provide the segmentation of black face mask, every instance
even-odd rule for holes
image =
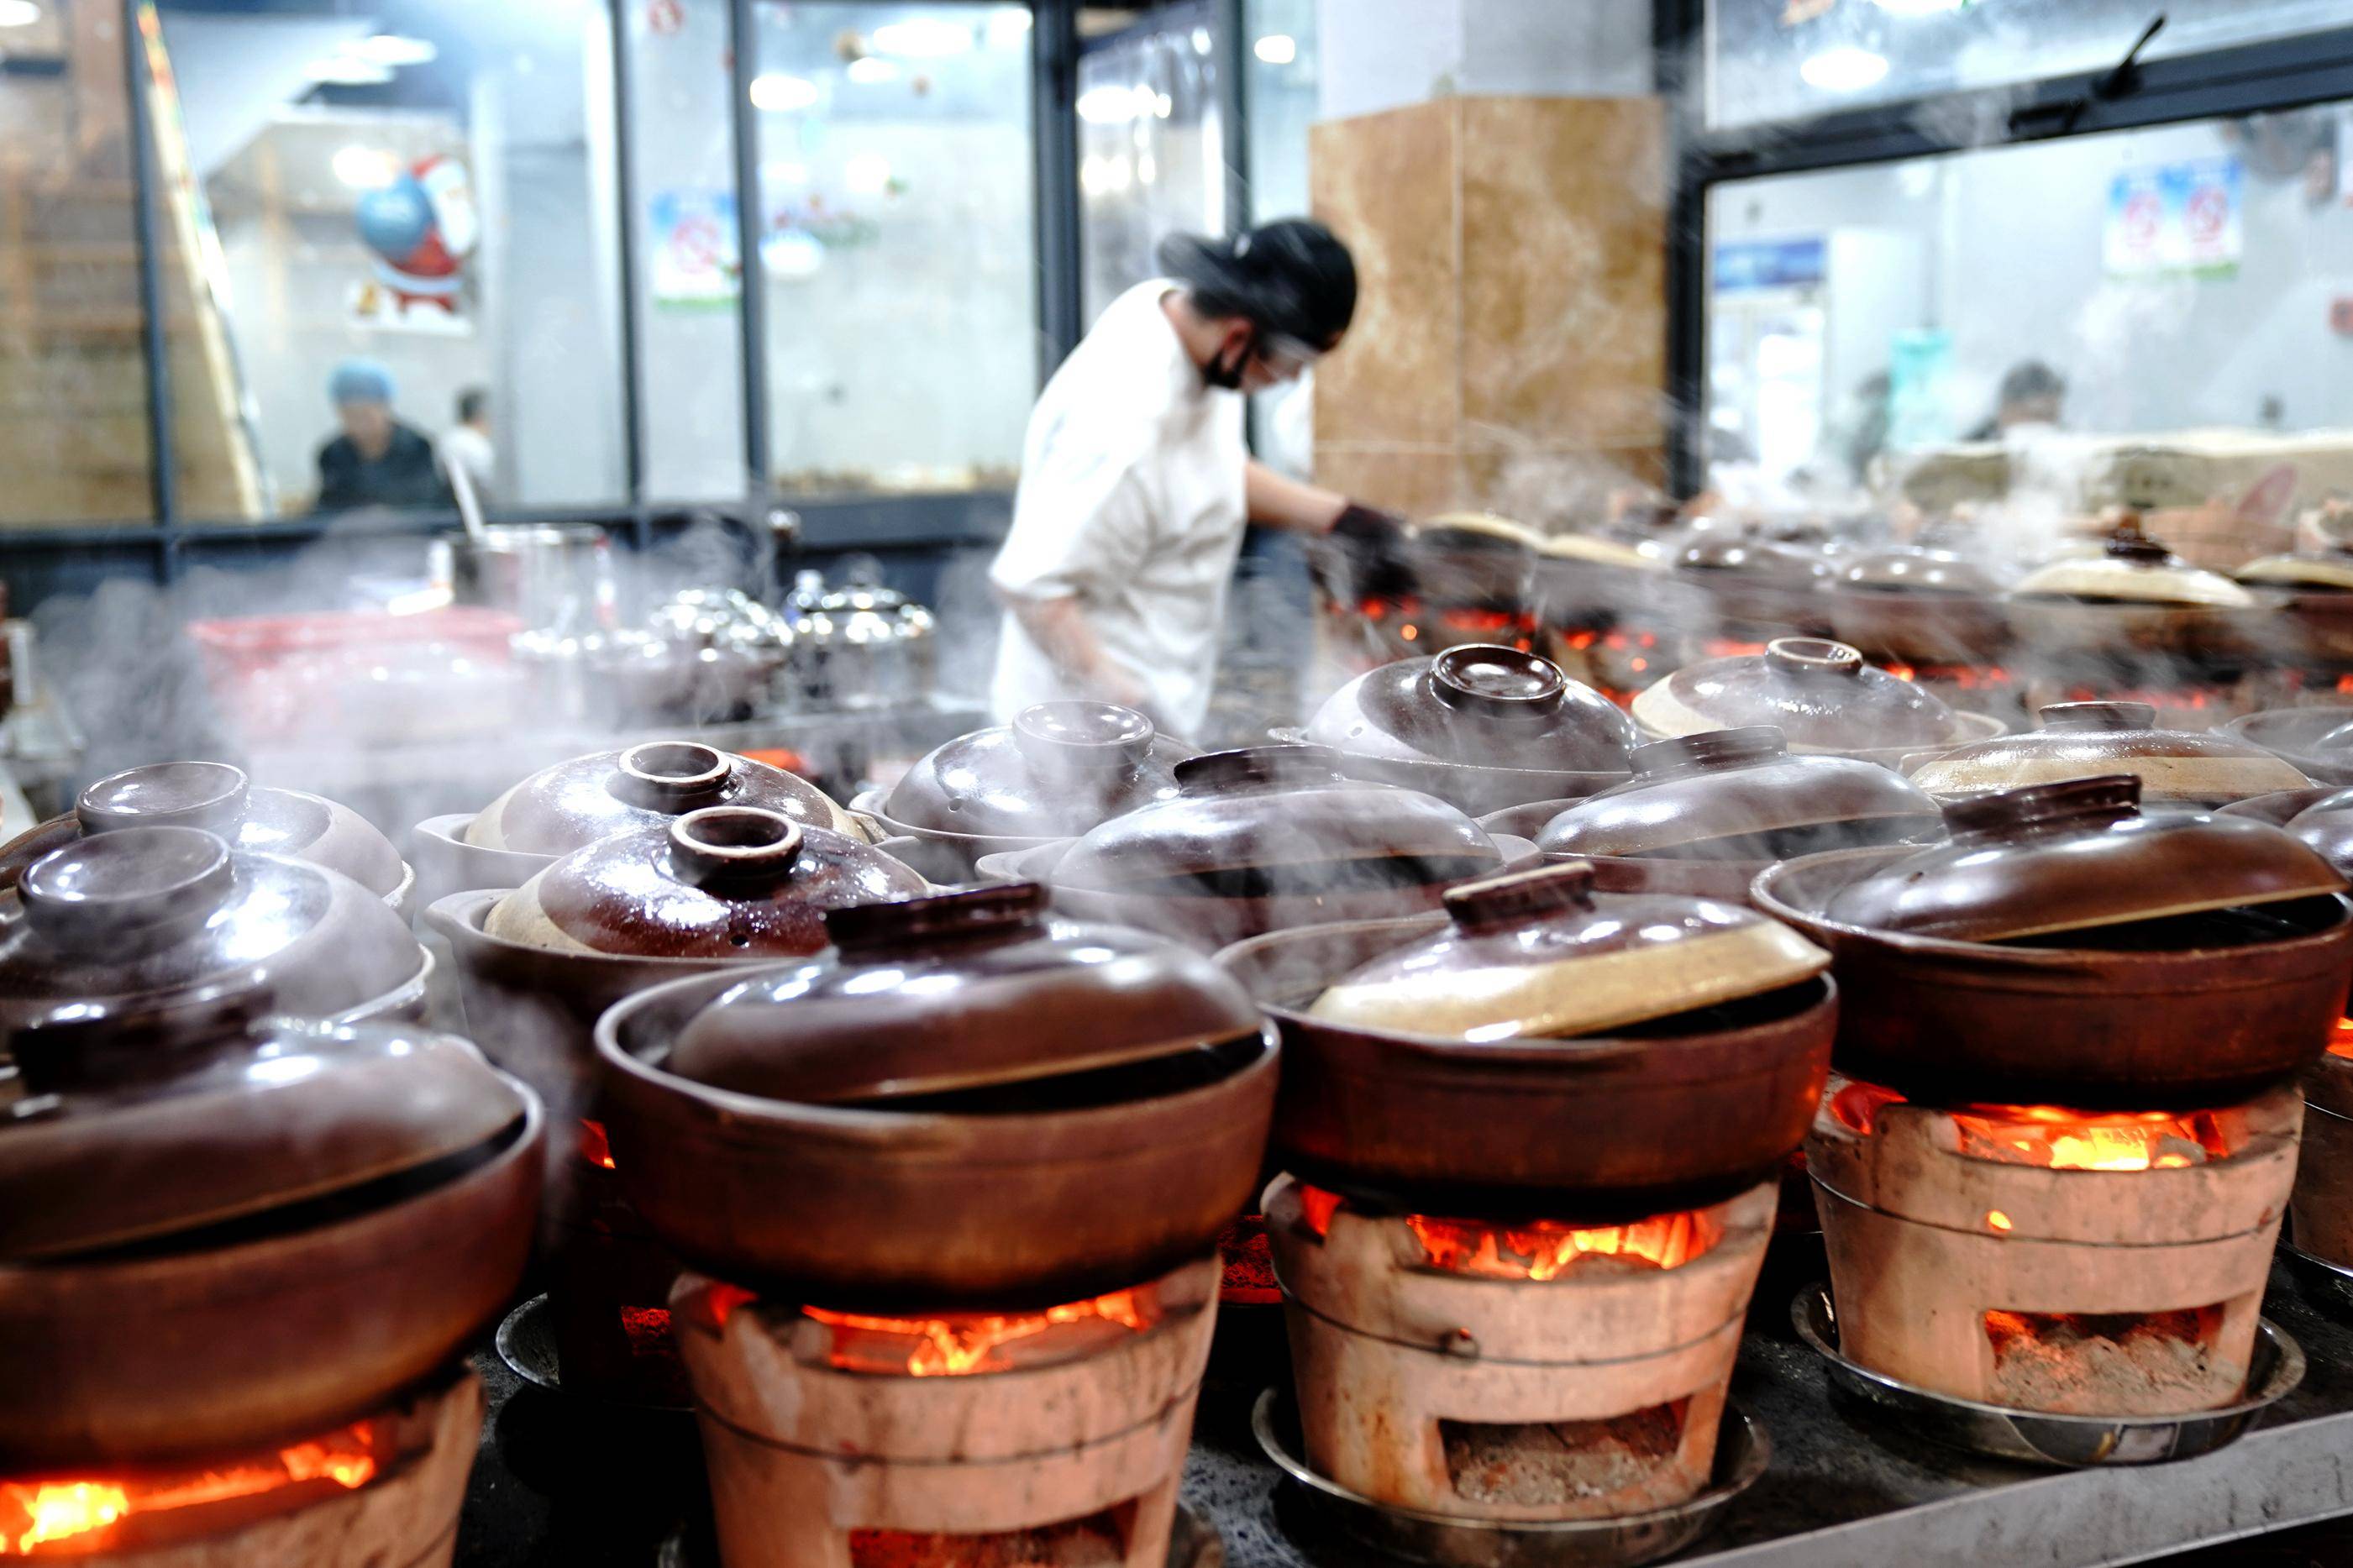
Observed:
[[[1244,374],[1258,348],[1258,334],[1254,328],[1230,360],[1222,357],[1203,369],[1205,382],[1211,387],[1227,390],[1239,390],[1241,386]]]

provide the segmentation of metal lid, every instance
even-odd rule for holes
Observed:
[[[332,1016],[379,999],[416,980],[425,958],[405,921],[368,889],[336,873],[290,858],[235,850],[217,835],[189,826],[121,828],[69,843],[25,868],[13,899],[0,900],[0,1027],[16,1026],[61,1005],[154,1006],[233,974],[255,974],[289,1011]]]
[[[1099,701],[1071,700],[1036,704],[1018,713],[1012,724],[980,730],[948,742],[919,760],[892,790],[881,809],[893,822],[933,831],[991,837],[1050,838],[1076,836],[1142,805],[1176,796],[1175,764],[1198,752],[1180,741],[1156,732],[1150,719],[1134,710]]]
[[[929,890],[922,876],[881,850],[823,828],[804,826],[780,813],[755,806],[708,807],[600,840],[554,861],[492,908],[484,924],[490,936],[540,948],[655,957],[723,959],[796,956],[825,945],[824,912],[845,904],[915,897]]]
[[[1051,920],[1044,889],[1021,882],[835,910],[826,921],[836,947],[803,963],[764,971],[729,989],[682,1025],[666,1066],[672,1073],[733,1092],[793,1101],[871,1101],[1033,1080],[1189,1052],[1260,1033],[1263,1020],[1237,981],[1192,949],[1127,928]]]
[[[1394,786],[1359,782],[1341,773],[1338,754],[1322,746],[1268,746],[1203,754],[1179,763],[1174,771],[1179,795],[1103,824],[1075,843],[1053,868],[1055,885],[1092,890],[1250,896],[1425,885],[1493,869],[1501,854],[1485,831],[1459,809],[1433,796]]]
[[[1461,645],[1432,657],[1397,661],[1354,679],[1322,705],[1307,730],[1309,742],[1355,754],[1493,768],[1610,773],[1622,771],[1638,736],[1634,725],[1616,705],[1539,655],[1500,645]]]
[[[1633,778],[1573,805],[1547,822],[1537,840],[1547,855],[1661,856],[1735,860],[1768,860],[1816,850],[1888,842],[1935,825],[1938,806],[1923,791],[1894,771],[1873,763],[1820,754],[1791,755],[1778,730],[1755,727],[1702,732],[1640,746],[1632,752]]]
[[[1830,956],[1793,930],[1746,909],[1714,901],[1662,895],[1596,895],[1590,863],[1574,861],[1457,885],[1444,894],[1450,926],[1363,964],[1326,989],[1309,1010],[1317,1018],[1349,1026],[1482,1042],[1532,1037],[1569,1037],[1652,1020],[1774,990],[1813,976],[1829,967]]]
[[[1868,664],[1857,648],[1824,638],[1786,637],[1770,642],[1762,654],[1715,658],[1677,671],[1641,692],[1632,703],[1633,717],[1656,734],[1675,738],[1705,731],[1764,726],[1778,729],[1792,752],[1854,752],[1950,744],[1965,731],[1962,719],[1933,695]]]
[[[2220,574],[2192,566],[2145,532],[2138,514],[2126,513],[2116,522],[2098,556],[2057,560],[2029,574],[2011,590],[2013,596],[2180,605],[2226,608],[2252,608],[2256,602],[2245,588]]]
[[[2144,816],[2139,808],[2141,780],[2122,774],[2042,784],[1955,801],[1943,809],[1951,842],[1895,861],[1840,890],[1824,910],[1831,921],[1894,932],[1957,941],[1998,942],[2341,892],[2347,882],[2321,856],[2285,831],[2253,818],[2197,814]]]
[[[341,1195],[386,1202],[459,1167],[525,1118],[527,1100],[463,1040],[396,1025],[343,1026],[268,1015],[273,998],[257,972],[244,972],[162,1000],[71,1001],[16,1029],[9,1038],[24,1092],[0,1113],[0,1259],[22,1262],[165,1239],[278,1213],[295,1224],[307,1206]],[[396,1194],[379,1185],[404,1177]]]
[[[1947,799],[2074,778],[2127,773],[2140,778],[2142,801],[2220,804],[2274,791],[2306,788],[2310,781],[2295,766],[2262,748],[2225,734],[2156,729],[2153,706],[2133,701],[2085,701],[2048,705],[2039,710],[2040,730],[1965,744],[1926,762],[1913,770],[1913,781],[1928,793]]]
[[[0,848],[0,887],[10,886],[34,859],[81,837],[141,826],[185,826],[214,831],[239,849],[289,855],[343,873],[382,898],[400,889],[406,872],[398,852],[383,834],[350,809],[306,792],[253,787],[243,770],[216,761],[187,761],[144,764],[103,778],[82,790],[72,813],[46,821]]]
[[[513,786],[474,817],[464,833],[465,841],[477,847],[559,856],[624,830],[658,825],[690,811],[718,805],[745,805],[776,811],[803,824],[863,838],[856,822],[823,792],[790,773],[693,741],[664,741],[583,755],[536,773]]]

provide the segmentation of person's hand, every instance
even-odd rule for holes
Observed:
[[[1327,559],[1327,589],[1345,603],[1352,604],[1367,598],[1398,599],[1412,594],[1419,584],[1409,550],[1410,531],[1402,519],[1352,501],[1344,508],[1324,538],[1323,553]]]

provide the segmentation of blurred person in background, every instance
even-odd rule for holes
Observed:
[[[2058,373],[2039,360],[2027,360],[2013,365],[2002,377],[1993,415],[1967,436],[1970,441],[1995,440],[2012,428],[2030,425],[2057,426],[2063,423],[2066,384]]]
[[[445,469],[462,469],[478,497],[486,506],[492,499],[497,457],[490,409],[490,394],[486,388],[476,386],[461,390],[455,402],[455,425],[441,437],[440,452]]]
[[[314,510],[327,512],[374,507],[447,507],[452,503],[430,441],[421,432],[399,420],[391,410],[396,390],[390,372],[374,360],[350,359],[338,365],[330,379],[329,395],[343,430],[322,446],[317,456],[319,484]]]
[[[1135,286],[1115,300],[1049,382],[1029,419],[1012,525],[989,574],[1006,610],[992,700],[1000,721],[1042,700],[1089,697],[1138,709],[1176,735],[1198,734],[1208,710],[1229,583],[1247,523],[1288,530],[1314,541],[1326,575],[1345,573],[1353,593],[1398,592],[1408,583],[1401,521],[1334,492],[1281,476],[1249,457],[1244,432],[1246,395],[1292,381],[1339,343],[1354,315],[1358,284],[1349,250],[1320,224],[1285,219],[1229,239],[1177,235],[1159,247],[1164,276]]]

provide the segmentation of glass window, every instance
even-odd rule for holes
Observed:
[[[1027,5],[790,4],[760,6],[756,48],[764,237],[758,270],[765,293],[774,481],[787,493],[1010,489],[1038,382],[1030,15]]]
[[[1158,274],[1155,252],[1160,240],[1174,232],[1222,233],[1226,226],[1226,173],[1209,14],[1207,5],[1181,5],[1155,11],[1145,21],[1089,45],[1079,64],[1077,100],[1083,258],[1082,310],[1088,325],[1124,289]]]
[[[393,23],[334,0],[290,0],[263,11],[227,11],[203,0],[162,0],[149,50],[157,82],[158,229],[164,237],[182,509],[189,517],[271,518],[448,504],[445,465],[461,464],[492,506],[597,505],[625,497],[609,16],[598,0],[483,5],[472,0],[406,0]]]
[[[644,489],[655,501],[722,500],[745,495],[740,247],[731,100],[728,0],[675,0],[674,4],[622,6],[629,32],[630,145],[633,162]]]
[[[2020,472],[1991,442],[2096,463],[2116,437],[2196,432],[2187,444],[2293,464],[2308,490],[2353,484],[2353,460],[2341,438],[2296,442],[2295,433],[2353,429],[2353,188],[2344,154],[2353,148],[2353,108],[2341,105],[2256,119],[2217,120],[1717,185],[1709,201],[1708,447],[1719,481],[1832,490],[1882,472],[1922,494],[1924,470],[1955,479]]]
[[[1249,174],[1248,216],[1252,225],[1310,213],[1309,130],[1318,116],[1320,53],[1315,0],[1244,0],[1243,60]],[[1293,381],[1252,397],[1252,443],[1261,458],[1281,470],[1303,478],[1313,475],[1313,368]]]
[[[147,399],[123,65],[122,8],[108,0],[78,0],[70,5],[49,5],[0,34],[12,69],[0,78],[0,120],[10,152],[0,162],[0,524],[141,520],[153,514]]]
[[[2167,22],[2141,57],[2150,60],[2347,25],[2346,0],[1709,0],[1709,121],[1721,127],[1793,118],[1957,89],[1988,87],[2114,66],[2160,9]]]

